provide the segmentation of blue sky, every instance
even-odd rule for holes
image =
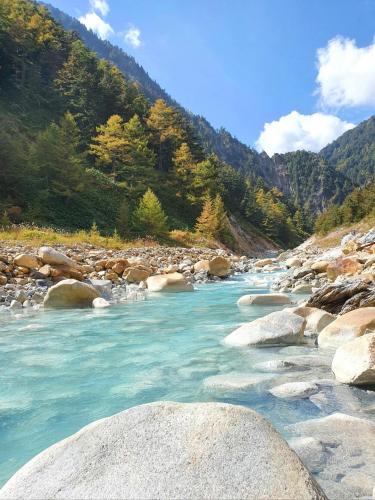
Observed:
[[[266,150],[269,154],[302,148],[317,150],[360,121],[370,116],[375,111],[375,0],[49,0],[52,4],[95,29],[104,38],[121,47],[135,58],[168,93],[188,109],[204,116],[216,127],[224,127],[246,144]]]

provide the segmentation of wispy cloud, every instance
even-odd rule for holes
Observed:
[[[308,115],[303,115],[296,111],[292,112],[274,121],[265,124],[263,129],[256,143],[257,149],[266,151],[269,157],[276,153],[282,153],[299,150],[305,150],[317,152],[345,132],[355,126],[354,124],[344,121],[333,115],[319,113],[315,113]]]
[[[132,26],[125,32],[124,37],[124,39],[126,43],[136,48],[137,48],[142,44],[141,35],[141,31],[137,28],[133,26]]]
[[[318,73],[317,80],[318,86],[317,93],[320,98],[320,103],[322,106],[334,108],[346,107],[375,106],[375,43],[365,47],[357,47],[356,41],[341,37],[337,37],[330,40],[326,47],[319,49],[317,53],[318,59]]]
[[[108,2],[105,0],[90,0],[90,4],[93,10],[95,10],[101,13],[102,16],[106,16],[110,10]]]
[[[108,22],[107,23],[99,16],[94,12],[90,12],[79,18],[79,21],[83,24],[89,29],[96,33],[102,40],[107,39],[110,35],[114,33],[114,31]]]

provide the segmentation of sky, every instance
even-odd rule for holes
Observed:
[[[244,143],[270,155],[300,149],[318,151],[327,144],[375,112],[375,0],[49,0],[51,4],[77,18],[101,37],[121,47],[141,64],[152,78],[176,100],[191,112],[204,116],[216,128],[223,127]]]

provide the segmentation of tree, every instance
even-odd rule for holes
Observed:
[[[134,224],[137,231],[141,234],[146,236],[147,235],[159,237],[165,236],[168,230],[167,222],[167,218],[158,199],[151,189],[148,189],[140,200],[139,204],[134,213]]]
[[[106,124],[97,127],[97,136],[93,138],[90,148],[91,153],[96,156],[99,164],[109,169],[111,174],[115,180],[125,181],[132,190],[139,183],[143,189],[145,184],[153,180],[154,172],[155,155],[148,146],[148,136],[145,129],[137,115],[134,115],[125,125],[120,115],[113,115],[107,120]]]
[[[154,104],[150,109],[149,116],[147,120],[148,127],[153,131],[155,143],[158,151],[159,169],[168,170],[173,151],[185,138],[185,133],[182,127],[182,122],[180,113],[175,109],[166,105],[165,101],[161,99],[157,99]]]
[[[198,232],[208,237],[215,238],[218,226],[217,211],[215,205],[210,197],[208,196],[205,201],[203,205],[202,211],[197,220],[195,227]]]
[[[173,158],[173,163],[177,177],[184,185],[190,186],[192,181],[193,172],[195,167],[194,159],[191,152],[188,144],[184,142],[180,146],[175,152]]]

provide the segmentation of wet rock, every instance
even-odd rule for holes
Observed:
[[[151,292],[189,292],[194,291],[193,287],[186,279],[182,274],[176,272],[168,274],[161,275],[157,275],[149,277],[146,281],[148,290]]]
[[[223,343],[230,346],[241,347],[259,345],[290,345],[297,344],[303,341],[303,333],[305,325],[305,319],[293,313],[284,311],[277,311],[243,325],[224,338]]]
[[[116,415],[95,422],[83,428],[77,433],[47,449],[19,470],[1,490],[0,498],[36,498],[43,499],[60,497],[68,499],[119,498],[137,499],[170,498],[232,498],[325,499],[325,495],[296,455],[268,422],[255,412],[244,407],[225,404],[211,403],[184,404],[180,403],[158,402],[132,408]]]
[[[355,310],[340,316],[321,331],[318,337],[318,343],[320,347],[337,347],[360,336],[373,329],[375,329],[375,307],[369,307]]]
[[[303,437],[299,438],[294,438],[289,440],[288,442],[291,448],[295,451],[302,461],[310,471],[310,472],[315,473],[319,472],[323,470],[327,461],[327,450],[323,443],[319,440],[315,438],[311,437]]]
[[[375,438],[375,423],[367,420],[340,413],[335,413],[326,417],[313,419],[287,426],[286,430],[305,437],[312,437],[321,441],[326,448],[327,457],[324,469],[316,474],[317,479],[324,487],[328,498],[337,499],[350,499],[363,496],[370,496],[372,492],[370,484],[375,484],[375,456],[374,452]],[[363,480],[361,484],[353,480],[352,473],[361,472]]]
[[[291,302],[288,296],[283,294],[250,294],[242,296],[239,300],[238,298],[237,304],[242,306],[247,305],[268,305],[272,306],[277,305],[283,305],[290,304]]]
[[[106,308],[110,306],[110,303],[105,299],[101,297],[97,297],[92,301],[92,305],[94,308],[98,308],[101,309]]]
[[[291,382],[276,386],[269,390],[270,393],[276,397],[283,399],[293,399],[308,398],[315,393],[319,392],[319,388],[315,383],[309,382]]]
[[[274,378],[274,375],[258,374],[227,373],[229,374],[214,375],[205,379],[203,383],[203,387],[206,391],[211,392],[228,395],[232,395],[248,391],[260,386]]]
[[[375,333],[370,333],[346,343],[337,349],[332,362],[332,370],[337,380],[343,383],[358,385],[375,385]]]
[[[318,334],[327,326],[335,320],[335,316],[321,309],[313,307],[302,306],[302,307],[291,308],[291,312],[292,312],[301,316],[305,318],[306,320],[305,335],[309,332],[313,334]]]
[[[99,296],[99,292],[92,286],[82,282],[72,279],[66,279],[51,287],[48,291],[44,299],[44,306],[47,308],[91,307],[93,300]]]

